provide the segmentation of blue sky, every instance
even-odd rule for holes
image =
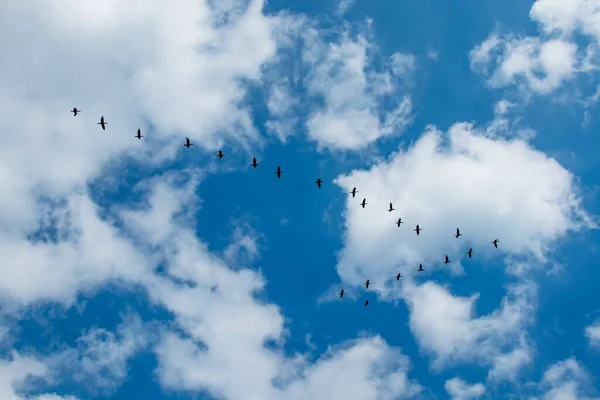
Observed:
[[[340,1],[317,2],[228,0],[223,2],[154,0],[141,9],[135,1],[78,2],[64,0],[0,5],[2,41],[0,146],[0,252],[3,258],[0,285],[0,398],[13,400],[136,399],[382,399],[600,399],[600,300],[596,292],[598,246],[598,129],[600,1],[575,0],[414,2]],[[108,123],[106,132],[96,125],[102,115]],[[418,237],[412,231],[417,223],[424,229]],[[284,173],[279,181],[274,173],[279,165]],[[260,164],[255,170],[249,166],[255,156]],[[195,146],[183,148],[187,136]],[[133,138],[139,127],[144,139]],[[458,226],[464,236],[452,236]]]

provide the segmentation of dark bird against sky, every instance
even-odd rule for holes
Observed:
[[[105,125],[107,125],[107,121],[106,123],[103,116],[101,116],[100,123],[99,121],[98,125],[101,125],[102,129],[105,130]]]

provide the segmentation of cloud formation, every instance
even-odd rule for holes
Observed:
[[[451,396],[452,400],[463,400],[478,399],[484,394],[485,390],[485,386],[480,383],[474,384],[470,384],[459,378],[453,378],[445,382],[445,388],[449,395]]]
[[[585,335],[589,342],[590,346],[598,348],[600,348],[600,319],[585,328]]]
[[[346,200],[344,246],[339,255],[337,270],[344,284],[357,288],[367,279],[371,280],[373,289],[384,299],[404,298],[410,310],[409,326],[421,348],[433,356],[433,367],[437,369],[461,362],[471,362],[489,366],[488,379],[496,381],[515,378],[522,367],[532,361],[534,352],[527,330],[534,321],[537,286],[525,278],[529,269],[546,265],[557,240],[574,231],[594,227],[593,220],[582,207],[578,188],[571,173],[553,159],[531,147],[526,140],[520,138],[504,139],[489,129],[478,129],[468,123],[456,123],[445,134],[431,126],[409,149],[401,150],[366,170],[356,170],[338,177],[335,182],[347,193],[355,186],[359,192],[356,199],[349,196]],[[475,260],[501,259],[519,282],[507,287],[507,295],[496,310],[486,315],[475,316],[474,305],[479,293],[464,297],[453,295],[449,287],[431,281],[421,284],[414,280],[418,265],[422,264],[426,275],[444,268],[454,274],[463,274],[465,266],[472,262],[465,253],[473,247]],[[398,271],[406,278],[401,286],[388,283]],[[424,230],[418,237],[412,229],[417,223]],[[369,202],[364,210],[358,204],[363,197]],[[457,240],[454,236],[457,226],[464,236]],[[444,254],[452,261],[448,267],[443,266]],[[393,203],[395,213],[386,212],[389,202]],[[495,249],[490,242],[499,238],[499,249]],[[398,228],[395,222],[400,216],[405,224]]]
[[[520,37],[512,34],[502,35],[495,32],[471,51],[470,56],[472,68],[488,77],[488,84],[495,88],[515,85],[528,92],[540,94],[548,94],[556,91],[581,74],[592,73],[598,69],[600,32],[597,22],[600,15],[600,2],[596,0],[577,0],[571,1],[549,0],[536,0],[530,9],[530,17],[537,25],[540,32],[539,36]]]
[[[582,207],[574,177],[555,160],[532,148],[526,141],[517,138],[508,140],[492,136],[468,123],[456,123],[444,134],[431,126],[410,149],[394,153],[385,161],[366,170],[355,170],[334,180],[346,193],[357,187],[359,191],[356,200],[348,195],[345,212],[345,244],[339,256],[338,271],[343,281],[357,286],[367,279],[372,279],[376,288],[382,288],[381,283],[399,268],[410,276],[420,263],[428,270],[439,269],[446,253],[456,266],[470,246],[479,257],[526,256],[541,262],[546,261],[555,241],[569,232],[592,227],[594,222]],[[424,232],[417,237],[413,229],[418,223]],[[358,204],[364,196],[369,205],[363,210]],[[464,236],[457,240],[453,236],[458,226]],[[499,239],[500,250],[495,250],[491,243],[495,239]],[[394,204],[395,213],[386,212],[390,201]],[[406,224],[398,228],[395,223],[399,216]]]
[[[316,142],[319,149],[360,151],[372,145],[381,139],[401,134],[412,122],[413,118],[411,101],[407,83],[411,80],[416,62],[413,54],[395,53],[388,57],[382,57],[371,37],[369,26],[355,31],[348,26],[329,30],[322,29],[316,21],[296,19],[286,32],[293,32],[290,42],[279,57],[287,62],[293,73],[274,80],[269,93],[268,108],[271,119],[265,124],[268,130],[283,140],[303,126],[309,139]],[[290,48],[301,55],[301,61],[288,55]]]
[[[596,392],[589,374],[579,363],[576,359],[570,358],[551,365],[544,373],[542,380],[539,384],[539,389],[542,394],[540,399],[549,400],[598,400],[600,397],[592,397]]]

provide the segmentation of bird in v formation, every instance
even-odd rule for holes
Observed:
[[[102,130],[106,131],[106,126],[109,123],[101,116],[100,120],[97,124],[101,126]],[[186,136],[184,147],[188,148],[192,146],[193,144],[190,139]],[[280,166],[279,165],[274,173],[280,179],[283,172]],[[418,223],[414,230],[418,237],[423,229]],[[75,117],[82,111],[75,106],[71,111]],[[256,168],[260,165],[255,156],[251,165],[251,167]],[[362,202],[358,204],[364,209],[368,204],[366,198],[363,198]],[[315,182],[320,190],[321,190],[323,181],[320,177]],[[349,192],[354,199],[358,192],[357,188],[353,187],[352,191]],[[218,150],[217,157],[220,159],[226,157],[222,150]],[[389,208],[385,211],[392,212],[396,210],[393,206],[393,202],[389,202]],[[140,139],[144,137],[141,133],[141,129],[138,127],[136,138]],[[462,234],[459,228],[456,228],[455,238],[459,238]],[[497,239],[491,242],[496,249],[498,249],[499,240]],[[471,260],[474,248],[470,248],[468,252],[466,253]],[[403,222],[401,217],[396,222],[397,227],[400,227]],[[365,281],[365,288],[368,289],[371,283],[370,279]],[[445,255],[445,259],[444,264],[450,263],[448,255]],[[345,293],[343,289],[339,292],[339,297],[342,298]],[[396,280],[399,281],[402,276],[400,272],[396,276]],[[419,267],[417,271],[424,271],[422,264],[419,264]],[[369,305],[369,301],[367,299],[364,304],[365,306]]]

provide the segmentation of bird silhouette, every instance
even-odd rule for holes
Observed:
[[[500,240],[496,239],[492,242],[495,248],[498,248],[497,244],[499,241]]]
[[[422,227],[421,229],[417,223],[415,230],[414,228],[414,231],[416,231],[417,237],[419,235],[421,230],[422,230]]]
[[[109,124],[106,122],[105,121],[103,116],[101,116],[100,123],[99,121],[98,125],[101,125],[102,129],[105,130],[105,125]]]

